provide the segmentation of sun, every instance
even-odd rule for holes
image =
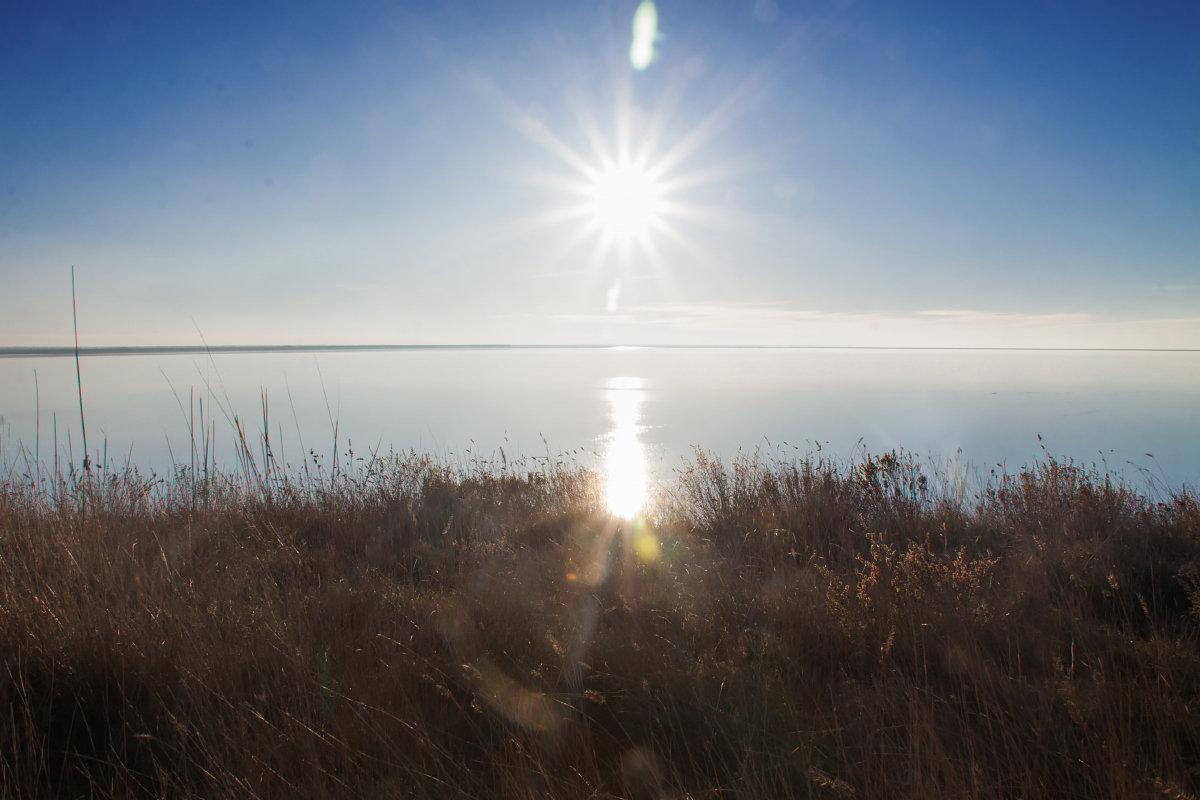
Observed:
[[[540,259],[584,274],[589,293],[605,283],[606,311],[616,313],[623,283],[636,289],[642,296],[675,294],[684,269],[713,264],[715,256],[705,244],[715,232],[722,235],[749,225],[734,203],[736,182],[755,165],[751,156],[723,154],[714,145],[755,102],[767,71],[760,69],[743,80],[735,90],[704,112],[685,101],[687,86],[703,72],[702,65],[678,64],[654,98],[652,84],[636,76],[659,62],[656,12],[652,0],[645,0],[637,7],[628,72],[616,71],[611,85],[574,90],[564,95],[569,116],[553,126],[554,110],[527,110],[486,79],[482,84],[509,116],[511,126],[548,158],[516,168],[513,178],[539,191],[541,204],[504,223],[496,239],[516,238],[550,229],[560,229]]]
[[[619,161],[607,161],[599,169],[591,170],[585,188],[586,206],[585,213],[591,226],[598,230],[606,245],[615,245],[626,252],[634,242],[644,242],[651,232],[661,227],[666,206],[663,186],[655,172],[643,163],[623,159]]]

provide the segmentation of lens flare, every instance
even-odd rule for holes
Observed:
[[[653,60],[654,54],[654,42],[657,36],[658,18],[656,7],[651,0],[643,0],[636,9],[633,21],[633,33],[630,51],[630,61],[632,66],[639,71],[647,68]]]
[[[639,438],[641,407],[644,397],[644,381],[636,378],[614,378],[609,381],[606,396],[610,404],[610,411],[613,427],[608,439],[605,462],[605,493],[607,506],[613,515],[631,520],[643,511],[646,500],[647,470],[645,449]]]
[[[634,523],[631,540],[633,553],[639,561],[645,564],[657,562],[660,558],[662,547],[660,540],[650,526],[644,523]]]

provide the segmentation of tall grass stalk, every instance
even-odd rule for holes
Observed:
[[[82,388],[79,351],[75,283],[75,268],[72,264],[71,271],[72,305],[73,318],[74,348],[75,363],[77,372],[77,385],[80,413],[82,442],[84,453],[83,467],[85,472],[90,473],[91,463],[87,446],[86,427],[84,416],[84,406],[82,396]]]

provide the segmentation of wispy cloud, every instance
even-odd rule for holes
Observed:
[[[561,314],[555,318],[585,329],[593,327],[611,330],[615,322],[630,339],[667,343],[844,346],[1069,348],[1200,348],[1200,317],[1131,319],[1115,319],[1082,312],[1034,313],[1008,313],[970,309],[929,309],[907,314],[830,312],[790,308],[779,303],[753,304],[679,304],[626,306],[620,314]]]

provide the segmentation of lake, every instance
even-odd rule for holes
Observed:
[[[214,427],[217,462],[233,466],[235,415],[256,440],[262,433],[264,398],[275,452],[296,468],[310,450],[329,463],[336,429],[340,458],[413,448],[455,459],[571,454],[583,464],[603,467],[621,457],[627,473],[640,453],[648,476],[663,480],[698,446],[727,458],[759,447],[783,455],[817,450],[841,461],[897,449],[981,481],[998,465],[1012,471],[1048,455],[1094,463],[1149,491],[1200,483],[1200,352],[636,348],[514,349],[495,350],[443,349],[392,352],[250,353],[91,356],[81,359],[81,376],[90,450],[120,467],[127,462],[160,473],[190,461],[189,419],[198,430],[201,406]],[[81,453],[75,362],[70,357],[0,357],[0,467],[24,472],[26,456],[52,465],[55,429],[61,458]]]

